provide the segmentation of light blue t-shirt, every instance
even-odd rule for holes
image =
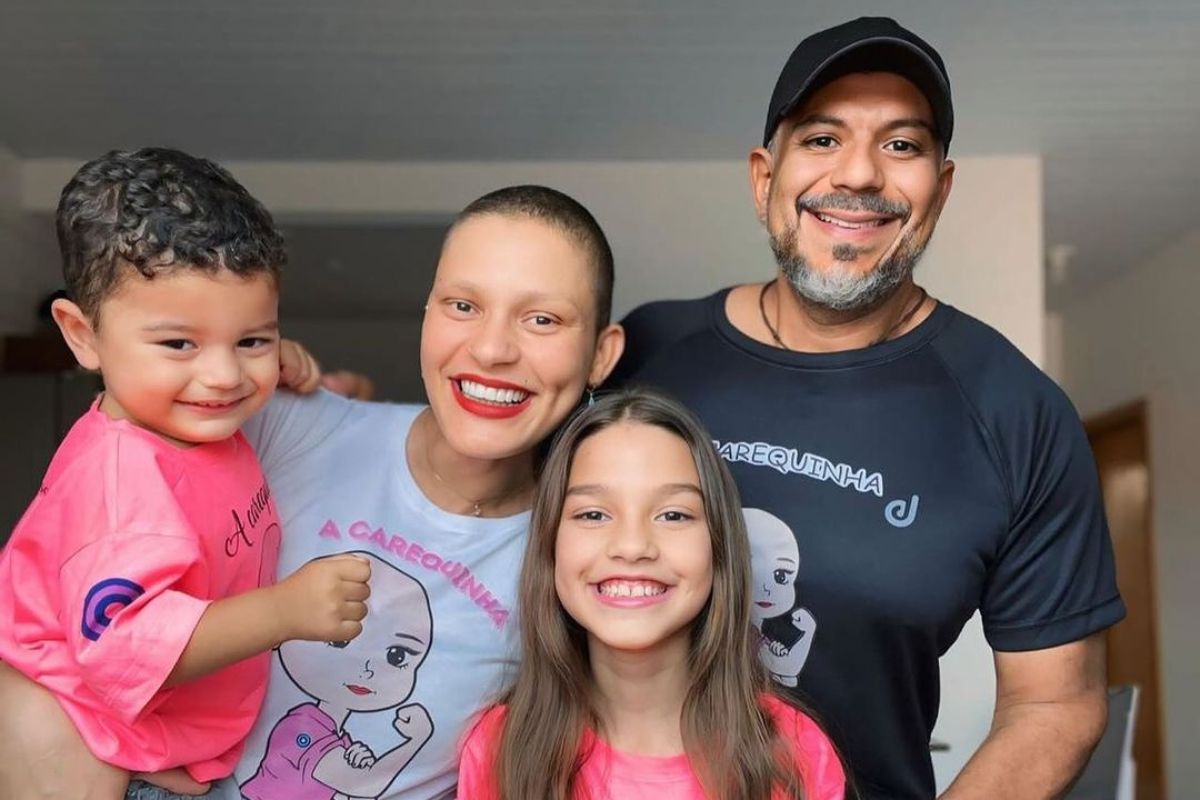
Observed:
[[[346,552],[362,553],[372,564],[371,592],[363,634],[348,643],[291,642],[274,652],[267,698],[234,777],[220,787],[229,800],[243,795],[254,800],[327,800],[339,796],[418,800],[453,796],[458,746],[474,713],[499,692],[516,662],[516,585],[529,519],[528,512],[498,520],[448,514],[429,501],[417,487],[407,465],[405,443],[410,427],[423,407],[354,402],[321,391],[305,399],[282,392],[244,429],[262,463],[283,527],[278,576],[285,577],[311,559]]]

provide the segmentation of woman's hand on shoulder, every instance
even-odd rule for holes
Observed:
[[[280,343],[280,373],[279,386],[300,394],[310,394],[322,386],[333,393],[352,399],[368,401],[374,399],[375,387],[370,378],[363,374],[347,370],[323,372],[317,360],[305,347],[295,340],[283,339]]]
[[[316,390],[321,384],[322,375],[320,365],[312,354],[298,342],[288,339],[281,339],[279,349],[280,371],[279,386],[301,394],[309,394]]]
[[[331,372],[324,373],[320,380],[322,386],[332,392],[356,400],[369,401],[375,398],[375,385],[366,375],[346,370],[339,370]]]

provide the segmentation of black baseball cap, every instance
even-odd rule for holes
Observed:
[[[912,82],[925,95],[933,113],[935,130],[944,148],[948,150],[953,130],[953,112],[949,80],[942,58],[931,45],[889,17],[862,17],[810,35],[798,44],[783,67],[771,97],[763,139],[764,147],[770,141],[779,123],[798,108],[813,92],[844,75],[860,72],[886,72],[898,74]]]

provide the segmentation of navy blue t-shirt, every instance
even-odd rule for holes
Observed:
[[[1076,412],[1060,389],[995,330],[943,303],[905,336],[862,350],[819,354],[791,352],[757,342],[734,328],[725,314],[726,290],[701,300],[651,303],[634,310],[624,322],[629,342],[613,382],[660,387],[680,399],[702,418],[737,481],[746,512],[754,562],[755,623],[763,638],[760,653],[774,678],[808,702],[838,745],[864,798],[931,798],[936,790],[927,746],[939,706],[938,660],[978,608],[989,644],[998,651],[1034,650],[1071,642],[1110,626],[1123,617],[1094,459]]]

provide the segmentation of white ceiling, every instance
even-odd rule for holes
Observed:
[[[217,0],[188,4],[151,0],[0,0],[0,142],[23,157],[88,157],[112,147],[168,143],[221,159],[740,159],[757,140],[775,75],[801,36],[861,13],[888,12],[935,44],[946,59],[956,100],[955,154],[1041,153],[1045,158],[1046,243],[1077,248],[1066,283],[1049,287],[1052,306],[1197,227],[1200,169],[1194,144],[1200,129],[1200,0],[1024,0],[899,0],[889,3],[720,2],[603,0],[403,1]]]

